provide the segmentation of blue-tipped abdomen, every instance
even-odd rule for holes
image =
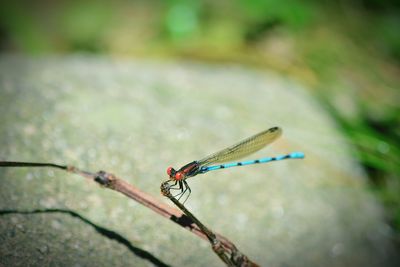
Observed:
[[[292,152],[292,153],[284,155],[280,155],[275,157],[269,157],[253,160],[229,163],[218,165],[204,167],[200,169],[199,173],[204,173],[210,171],[227,168],[239,166],[251,165],[252,164],[265,163],[273,161],[277,161],[287,159],[301,159],[305,157],[304,153],[302,152]]]

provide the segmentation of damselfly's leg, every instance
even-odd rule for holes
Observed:
[[[191,194],[191,190],[189,186],[185,180],[183,182],[186,188],[185,191],[185,193],[188,189],[188,194],[186,198],[183,202],[184,205],[185,203],[188,199]]]
[[[179,200],[181,199],[184,194],[185,194],[188,189],[188,186],[186,182],[184,181],[179,181],[182,183],[183,191],[181,193],[179,198],[177,199]]]
[[[182,187],[182,191],[177,195],[175,196],[179,196],[177,200],[179,201],[186,193],[187,191],[188,193],[188,194],[182,204],[184,204],[187,200],[189,197],[191,193],[191,190],[188,184],[184,179],[183,181],[179,181],[179,183],[180,183]]]
[[[173,197],[177,198],[175,197],[180,196],[184,193],[184,187],[182,181],[178,181],[179,187],[178,189],[181,191],[177,194],[173,196]]]
[[[171,185],[170,186],[170,190],[179,190],[182,188],[178,187],[173,187],[177,185],[178,185],[178,181],[176,180],[175,179],[175,183]]]

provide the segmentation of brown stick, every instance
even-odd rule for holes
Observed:
[[[81,170],[73,166],[68,166],[49,163],[16,162],[4,161],[0,161],[0,167],[49,167],[61,169],[84,177],[90,180],[94,181],[102,186],[121,193],[143,205],[151,209],[160,215],[170,220],[200,237],[211,242],[214,252],[229,266],[238,266],[245,267],[249,266],[256,267],[257,265],[251,261],[237,249],[235,245],[226,238],[209,230],[181,204],[174,198],[170,198],[179,208],[183,208],[183,212],[161,202],[150,195],[142,191],[125,181],[110,173],[102,171],[95,173]]]
[[[236,248],[236,246],[224,237],[220,235],[214,233],[207,227],[202,223],[181,203],[171,194],[170,189],[169,180],[161,183],[161,191],[163,195],[167,197],[187,216],[194,222],[207,237],[211,244],[213,250],[220,258],[224,262],[229,266],[258,266],[252,262],[243,254]]]
[[[105,171],[100,171],[89,178],[94,181],[105,187],[119,192],[134,200],[143,205],[151,209],[162,216],[168,218],[182,227],[192,232],[197,235],[203,239],[207,240],[207,236],[199,229],[199,227],[192,222],[191,219],[178,210],[171,207],[159,201],[150,195],[140,190],[127,182],[123,180],[118,178],[112,174],[104,172]],[[67,171],[81,175],[82,175],[81,171],[75,168],[71,167]]]

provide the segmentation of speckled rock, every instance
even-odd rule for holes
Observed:
[[[303,88],[290,80],[267,73],[234,66],[212,66],[190,63],[164,63],[144,61],[117,61],[109,59],[80,56],[29,59],[17,56],[3,55],[0,59],[0,159],[7,160],[50,162],[75,165],[83,169],[94,171],[102,169],[112,172],[165,202],[159,191],[159,184],[167,178],[165,170],[169,166],[179,167],[269,127],[280,126],[285,130],[281,138],[251,158],[302,151],[307,155],[305,160],[290,160],[212,172],[188,180],[193,192],[186,205],[207,225],[229,238],[249,257],[263,266],[382,266],[393,263],[390,228],[383,220],[382,208],[367,190],[365,176],[351,156],[351,150],[330,118]],[[0,170],[0,266],[219,266],[223,265],[210,249],[209,244],[138,204],[115,192],[103,189],[76,176],[56,170],[27,168]],[[99,229],[111,231],[115,236],[111,238]]]

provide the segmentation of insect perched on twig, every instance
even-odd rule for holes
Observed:
[[[200,160],[190,162],[177,170],[171,167],[168,167],[167,172],[170,180],[165,181],[162,186],[175,190],[180,190],[180,193],[175,196],[179,196],[178,200],[188,191],[189,193],[184,202],[188,199],[191,191],[186,179],[210,171],[239,166],[261,163],[266,163],[272,161],[277,161],[287,159],[297,159],[304,158],[304,153],[300,152],[294,152],[289,154],[272,157],[268,157],[252,160],[238,162],[226,163],[226,162],[239,159],[249,155],[263,148],[278,138],[283,133],[280,127],[274,127],[247,138],[229,147],[208,156]],[[226,164],[215,165],[209,166],[216,163],[224,163]]]

